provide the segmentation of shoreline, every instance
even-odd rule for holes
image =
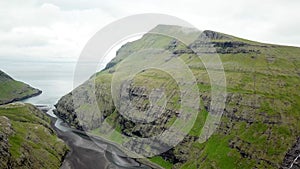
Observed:
[[[66,131],[62,131],[58,126],[57,128],[57,122],[59,118],[51,116],[48,112],[53,111],[51,107],[47,105],[35,105],[40,109],[48,116],[51,120],[50,124],[53,129],[59,138],[63,140],[68,146],[69,150],[66,154],[62,160],[61,169],[65,169],[98,168],[109,168],[114,167],[112,168],[129,169],[138,169],[142,168],[147,169],[154,167],[148,167],[143,163],[140,162],[135,159],[124,157],[119,156],[115,156],[114,151],[107,151],[107,148],[111,148],[111,146],[115,146],[104,140],[100,140],[96,144],[93,139],[90,138],[90,136],[83,132],[80,132],[75,129],[66,126],[60,123],[59,125],[67,129]]]
[[[124,152],[125,150],[117,144],[107,139],[103,138],[99,136],[88,133],[86,133],[84,134],[90,137],[93,137],[94,139],[99,140],[103,142],[105,142],[114,146],[121,150],[123,154],[124,153],[126,156],[126,152]],[[152,167],[150,168],[164,169],[164,168],[155,163],[152,162],[146,158],[134,158],[134,160],[138,162],[147,166]],[[83,131],[82,133],[84,133]]]
[[[100,142],[104,142],[105,144],[109,144],[115,147],[124,154],[125,158],[127,155],[130,159],[129,155],[126,154],[130,152],[128,152],[121,147],[117,144],[116,143],[109,140],[105,138],[83,131],[80,130],[75,128],[71,128],[71,130],[75,133],[77,133],[93,139],[94,140],[96,140]],[[163,167],[155,163],[150,161],[149,159],[145,158],[130,158],[132,159],[138,163],[142,164],[138,167],[146,167],[158,169],[164,169]],[[54,114],[57,115],[55,112],[56,111],[58,111],[55,108]],[[60,119],[64,120],[62,121],[66,123],[64,119],[62,118]]]
[[[109,144],[115,147],[120,150],[122,154],[123,152],[125,157],[129,155],[126,154],[126,150],[125,150],[117,144],[107,139],[103,138],[99,136],[93,135],[89,133],[87,133],[83,131],[77,131],[76,129],[76,133],[79,133],[88,137],[92,137],[95,140]],[[138,163],[142,164],[138,167],[148,167],[158,169],[164,169],[164,168],[155,163],[152,162],[146,158],[130,158],[132,159]],[[122,157],[121,155],[120,157]]]
[[[58,118],[53,117],[46,113],[49,117],[51,120],[50,124],[53,129],[59,138],[61,139],[68,145],[69,151],[67,151],[63,158],[61,162],[61,169],[67,169],[88,168],[106,168],[109,164],[105,158],[104,154],[103,153],[99,148],[95,147],[94,146],[95,150],[91,149],[87,149],[83,147],[76,145],[77,140],[75,135],[70,131],[62,131],[58,128],[55,126],[57,119]],[[86,142],[83,140],[79,140],[79,145],[81,144],[85,144],[85,143],[91,147],[90,143]]]
[[[13,99],[0,104],[1,105],[3,105],[15,102],[22,101],[23,101],[30,98],[38,96],[43,93],[42,92],[42,91],[38,89],[35,89],[38,91],[34,93],[30,95],[29,95],[19,98],[15,98]]]

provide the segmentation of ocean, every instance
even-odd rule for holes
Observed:
[[[41,95],[24,100],[24,102],[35,104],[43,104],[52,105],[56,103],[60,97],[66,94],[71,91],[74,87],[73,86],[73,76],[76,64],[76,62],[68,61],[70,62],[64,61],[57,61],[59,62],[51,61],[31,61],[33,60],[27,61],[14,59],[10,59],[2,60],[1,58],[0,65],[0,69],[8,74],[16,80],[24,82],[34,87],[39,89],[43,92]]]

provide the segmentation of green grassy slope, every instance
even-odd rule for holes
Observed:
[[[18,81],[15,80],[5,73],[0,70],[0,105],[3,104],[9,103],[11,102],[20,100],[37,95],[41,93],[41,91],[30,86],[22,82]]]
[[[61,164],[62,160],[68,149],[64,142],[57,137],[50,125],[50,119],[43,113],[35,107],[33,105],[20,103],[12,103],[0,106],[0,143],[0,168],[59,168]]]
[[[180,91],[178,86],[169,74],[157,69],[149,69],[138,73],[133,79],[127,89],[129,97],[137,109],[142,111],[149,109],[149,100],[152,89],[159,88],[164,88],[168,100],[162,117],[158,118],[154,123],[149,124],[132,122],[119,114],[112,101],[111,90],[111,81],[114,74],[118,73],[118,67],[125,58],[133,57],[131,54],[150,49],[164,49],[172,54],[160,56],[168,62],[175,58],[180,58],[189,68],[196,78],[201,100],[201,106],[194,126],[182,142],[175,147],[159,156],[153,157],[149,160],[167,168],[186,168],[190,169],[197,168],[275,168],[284,167],[283,162],[287,153],[299,137],[300,103],[299,91],[300,77],[300,48],[259,43],[211,31],[202,32],[211,39],[209,43],[219,55],[225,70],[227,90],[228,93],[224,113],[217,131],[204,143],[200,144],[197,140],[209,111],[209,107],[211,96],[211,88],[208,74],[203,64],[197,55],[190,48],[198,48],[202,40],[198,38],[186,45],[167,36],[150,33],[145,35],[139,40],[126,44],[117,52],[117,56],[107,65],[106,69],[98,73],[72,92],[61,98],[57,105],[58,115],[75,127],[86,130],[120,144],[127,140],[114,133],[104,136],[99,127],[105,122],[124,135],[132,137],[150,137],[158,134],[169,128],[177,117],[177,112],[180,107]],[[187,41],[200,34],[189,31],[184,32],[181,28],[170,26],[158,26],[155,31],[166,32],[170,29],[173,34],[177,32],[181,37],[186,33]],[[91,86],[95,82],[96,101],[91,97],[94,93]],[[135,66],[139,63],[132,59],[131,66]],[[145,55],[141,53],[139,57],[149,57],[153,54]],[[215,53],[202,53],[208,57]]]

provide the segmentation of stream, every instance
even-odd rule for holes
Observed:
[[[128,157],[119,155],[121,151],[120,149],[100,138],[95,139],[91,139],[90,136],[86,135],[84,132],[71,128],[53,113],[53,108],[51,108],[46,112],[51,118],[52,124],[51,124],[54,129],[59,137],[67,143],[71,150],[66,156],[61,169],[78,169],[87,168],[91,169],[95,168],[112,169],[152,169],[149,167],[136,161],[136,160]],[[40,109],[48,105],[37,105]],[[97,143],[94,142],[97,141]]]
[[[69,92],[74,88],[73,84],[74,70],[76,66],[76,62],[64,60],[59,61],[41,60],[37,61],[36,58],[31,58],[26,57],[22,58],[13,58],[13,57],[5,60],[1,60],[0,65],[1,69],[9,74],[17,80],[25,82],[43,91],[41,95],[23,100],[23,102],[35,105],[46,113],[51,117],[52,127],[56,132],[58,136],[68,144],[71,150],[66,156],[61,167],[63,169],[95,169],[93,168],[102,169],[134,169],[138,168],[147,169],[151,168],[139,163],[133,159],[125,157],[121,157],[117,155],[121,150],[107,142],[97,139],[97,144],[95,143],[95,139],[91,140],[88,136],[76,131],[72,129],[53,113],[54,105],[62,96]]]

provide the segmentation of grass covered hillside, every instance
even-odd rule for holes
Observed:
[[[11,103],[9,104],[0,106],[0,168],[6,169],[11,168],[59,168],[64,157],[68,149],[64,142],[57,137],[50,125],[50,119],[38,109],[32,105],[21,103]]]
[[[57,115],[76,128],[83,129],[92,134],[99,136],[126,147],[138,153],[149,148],[146,142],[140,147],[136,147],[135,141],[128,142],[128,138],[147,138],[158,135],[170,128],[180,116],[181,98],[179,85],[170,74],[158,69],[141,70],[132,79],[120,84],[123,88],[122,95],[129,100],[136,111],[132,111],[132,116],[139,117],[139,112],[145,112],[152,108],[151,101],[156,101],[160,115],[153,122],[133,121],[120,114],[113,101],[111,86],[114,75],[121,74],[120,78],[127,77],[121,73],[138,67],[141,61],[150,59],[149,64],[158,60],[162,61],[163,65],[171,63],[176,59],[181,59],[195,77],[200,99],[200,107],[195,115],[196,121],[181,143],[166,152],[147,159],[165,168],[180,168],[184,169],[211,168],[231,169],[236,168],[288,168],[299,154],[300,116],[300,48],[260,43],[251,41],[212,31],[199,32],[185,28],[174,26],[160,25],[145,35],[141,39],[126,44],[119,49],[116,56],[103,71],[97,73],[73,91],[62,97],[57,104]],[[227,93],[224,111],[219,126],[212,136],[203,143],[198,142],[199,136],[206,119],[210,114],[211,89],[219,86],[211,86],[209,76],[201,59],[209,59],[214,54],[219,54],[225,72]],[[172,37],[163,35],[164,33],[173,34],[181,37],[186,44]],[[165,107],[160,100],[159,91],[164,91],[166,103]],[[114,130],[104,127],[110,125]],[[96,91],[92,91],[94,82]],[[152,114],[146,114],[146,117],[152,117]],[[204,37],[211,40],[205,42]],[[202,51],[203,46],[209,48]],[[160,53],[158,49],[165,51]],[[293,167],[299,167],[296,163]]]
[[[0,105],[3,104],[9,103],[14,101],[18,101],[24,99],[34,96],[38,95],[42,92],[41,91],[30,86],[22,82],[14,80],[14,79],[2,71],[0,69]]]

